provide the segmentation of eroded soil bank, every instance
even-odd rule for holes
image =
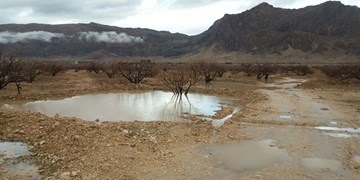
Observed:
[[[28,144],[31,154],[17,158],[18,161],[31,161],[35,163],[42,179],[57,179],[242,179],[254,178],[261,179],[334,179],[356,179],[360,174],[360,165],[356,161],[360,153],[359,133],[340,132],[349,135],[344,138],[329,136],[329,133],[340,133],[314,128],[319,126],[345,128],[360,128],[359,113],[360,89],[358,85],[347,84],[343,85],[323,83],[313,83],[324,77],[314,75],[300,79],[296,77],[289,78],[273,77],[274,82],[267,83],[256,81],[254,77],[233,77],[229,75],[215,81],[209,86],[198,85],[193,91],[233,99],[234,103],[218,112],[214,119],[220,119],[233,112],[235,107],[241,107],[240,112],[236,113],[219,128],[215,129],[210,122],[195,118],[192,123],[170,122],[105,122],[85,121],[77,118],[49,117],[39,113],[8,109],[4,107],[0,108],[0,140],[5,141],[16,141]],[[18,96],[11,86],[1,92],[1,104],[20,104],[34,100],[60,99],[82,94],[150,90],[166,90],[156,78],[146,79],[144,84],[137,86],[128,85],[124,80],[108,79],[104,76],[82,72],[75,73],[70,71],[55,77],[41,76],[35,84],[25,84],[23,93]],[[285,158],[257,168],[236,170],[230,168],[214,152],[206,151],[206,147],[230,146],[234,144],[242,144],[270,141],[264,149],[276,149],[287,154]],[[0,174],[6,174],[5,170],[1,167]],[[7,161],[2,155],[1,161]]]

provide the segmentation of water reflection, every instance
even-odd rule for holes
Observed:
[[[227,103],[225,100],[212,96],[197,94],[188,94],[188,99],[184,98],[180,99],[169,92],[155,91],[150,92],[136,93],[122,93],[96,94],[72,97],[63,100],[47,101],[39,101],[28,103],[23,106],[26,109],[43,113],[49,116],[53,116],[57,114],[64,116],[77,117],[87,120],[93,120],[98,119],[104,121],[131,121],[135,120],[146,121],[172,121],[183,120],[180,115],[184,113],[195,115],[199,114],[207,116],[215,115],[216,111],[221,109],[221,104]]]
[[[17,160],[18,157],[30,155],[27,144],[26,144],[19,142],[8,142],[4,141],[6,142],[0,142],[0,179],[24,179],[37,180],[41,179],[39,174],[38,173],[38,167],[30,161],[21,161]]]
[[[29,155],[31,153],[29,153],[27,145],[23,143],[19,142],[0,142],[0,155],[3,155],[15,158],[21,156]]]
[[[262,141],[248,141],[239,143],[229,144],[212,144],[205,147],[205,152],[210,154],[226,168],[231,170],[240,172],[250,170],[255,170],[260,169],[274,164],[278,164],[290,159],[286,151],[273,146],[272,141],[270,140],[264,140]]]

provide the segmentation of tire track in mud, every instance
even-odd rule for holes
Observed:
[[[264,103],[257,107],[260,113],[257,115],[256,119],[267,121],[287,121],[314,122],[319,125],[323,126],[327,126],[335,123],[338,121],[342,121],[357,118],[353,115],[348,113],[346,109],[340,106],[340,107],[324,100],[313,94],[309,91],[297,88],[296,86],[306,81],[302,79],[296,79],[286,78],[274,84],[267,84],[263,85],[262,89],[258,90],[262,93],[266,94],[269,98],[268,102]]]

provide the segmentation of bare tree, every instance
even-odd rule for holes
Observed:
[[[97,74],[103,70],[103,67],[101,63],[95,62],[90,62],[87,66],[87,68],[86,68],[88,72],[95,72]]]
[[[208,83],[209,83],[213,80],[218,76],[217,65],[216,65],[212,63],[200,63],[198,66],[199,69],[204,77],[205,82]]]
[[[64,64],[58,61],[53,61],[55,62],[48,62],[42,65],[43,72],[44,71],[49,73],[53,76],[55,76],[62,71],[66,70],[65,69],[65,68]]]
[[[204,77],[205,82],[208,83],[215,79],[217,77],[222,77],[225,72],[225,67],[219,64],[215,63],[200,63],[198,66],[199,70],[202,74]]]
[[[266,64],[257,64],[257,71],[256,69],[257,75],[257,79],[262,79],[260,78],[264,77],[266,81],[269,77],[269,75],[276,72],[276,67],[274,65]]]
[[[225,66],[220,64],[216,64],[216,69],[217,75],[218,77],[222,77],[223,75],[226,71],[226,70]]]
[[[16,59],[16,57],[15,53],[10,53],[12,54],[8,57],[4,57],[1,51],[0,52],[0,90],[6,87],[8,84],[13,83],[16,85],[18,93],[20,94],[21,84],[19,83],[24,80],[23,73],[22,65],[20,61]]]
[[[245,73],[246,76],[251,76],[254,72],[254,66],[251,64],[241,64],[241,68],[240,66],[241,71]]]
[[[119,66],[119,70],[121,75],[132,83],[137,84],[139,84],[145,77],[149,77],[152,73],[152,69],[153,67],[151,63],[146,63],[142,62],[138,63],[130,62],[126,62],[128,63],[120,63]]]
[[[198,66],[198,65],[191,64],[193,65],[177,64],[179,65],[174,65],[163,70],[160,73],[160,75],[164,84],[171,89],[171,90],[175,95],[182,96],[183,93],[186,97],[191,87],[201,80],[201,73]]]
[[[352,79],[359,79],[360,81],[360,64],[355,64],[349,65],[343,64],[341,65],[331,65],[321,66],[320,69],[323,73],[327,75],[328,77],[338,79],[342,81]]]
[[[308,74],[312,73],[312,72],[311,68],[307,65],[287,65],[279,67],[281,68],[281,72],[284,73],[290,73],[288,72],[294,73],[299,76],[304,76]]]
[[[27,82],[30,83],[32,83],[35,79],[37,76],[41,74],[40,66],[39,62],[38,62],[34,60],[28,60],[23,62],[24,67],[23,70],[25,78],[27,78]]]
[[[111,61],[103,65],[103,70],[108,77],[111,78],[115,77],[115,76],[119,71],[119,62],[118,62],[114,60]]]

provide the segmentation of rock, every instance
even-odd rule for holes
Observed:
[[[39,145],[41,145],[45,144],[45,140],[43,140],[39,142]]]
[[[262,176],[258,174],[259,175],[255,175],[256,178],[258,179],[262,179],[263,177]]]
[[[78,172],[76,171],[72,171],[70,174],[71,177],[75,177],[78,176]]]
[[[74,138],[76,139],[80,139],[81,136],[79,135],[75,135]]]
[[[152,136],[151,136],[149,140],[154,143],[156,144],[157,142],[156,137]]]
[[[60,179],[70,179],[71,172],[65,172],[60,175]]]
[[[17,129],[13,132],[16,133],[20,133],[20,131],[21,130]]]
[[[91,128],[93,129],[98,127],[99,126],[95,124],[91,124],[90,127]]]
[[[122,130],[123,133],[128,134],[130,132],[126,129]]]
[[[172,156],[173,156],[173,152],[161,152],[161,156],[165,157]]]
[[[234,139],[235,137],[233,135],[229,134],[226,136],[230,139]]]
[[[55,126],[59,126],[60,124],[59,120],[58,122],[57,120],[54,125]]]

